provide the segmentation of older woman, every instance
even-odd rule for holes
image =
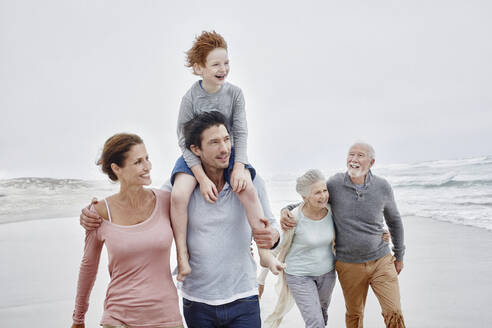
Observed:
[[[302,197],[303,201],[297,210],[294,216],[297,222],[296,228],[288,231],[283,236],[278,255],[280,262],[285,260],[286,266],[284,274],[279,277],[280,293],[278,302],[273,314],[268,317],[265,322],[265,327],[278,327],[284,315],[292,307],[291,297],[292,295],[300,311],[306,327],[318,328],[326,325],[328,318],[327,311],[336,279],[334,251],[332,246],[335,238],[334,226],[328,202],[329,195],[323,174],[318,170],[310,170],[297,179],[296,190]]]
[[[183,327],[181,316],[179,312],[177,292],[171,276],[169,259],[173,236],[169,216],[169,194],[156,189],[143,188],[151,183],[150,175],[151,165],[146,149],[141,138],[132,134],[117,134],[108,139],[105,144],[102,155],[98,163],[110,179],[120,183],[120,191],[92,207],[104,220],[97,229],[86,232],[84,253],[80,269],[75,307],[72,327],[84,327],[84,317],[88,308],[90,293],[96,277],[102,246],[106,244],[109,260],[108,268],[111,280],[108,286],[101,325],[107,327]]]

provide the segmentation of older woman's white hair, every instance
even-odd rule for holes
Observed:
[[[320,170],[314,169],[310,169],[301,176],[296,179],[296,190],[300,195],[304,197],[308,197],[310,193],[311,189],[311,186],[315,183],[321,181],[325,182],[326,180],[325,176],[323,174]]]

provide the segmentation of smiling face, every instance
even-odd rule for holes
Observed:
[[[119,181],[123,182],[128,185],[150,185],[151,183],[150,173],[152,166],[144,144],[138,144],[132,146],[126,154],[126,158],[122,167],[119,166],[113,163],[111,166]]]
[[[224,83],[230,69],[229,66],[229,60],[227,50],[223,48],[215,48],[207,55],[206,60],[205,66],[198,64],[194,64],[194,69],[197,74],[202,77],[203,80],[202,85],[205,90],[210,93],[213,93],[219,90]]]
[[[354,144],[349,150],[347,157],[347,165],[348,173],[354,183],[360,184],[364,183],[367,174],[375,161],[370,155],[369,149],[365,146],[361,144]]]
[[[307,197],[303,197],[306,204],[310,207],[314,209],[321,209],[326,207],[329,199],[329,195],[326,184],[325,180],[320,180],[320,181],[313,183],[311,186],[309,195]]]
[[[226,128],[223,124],[219,124],[210,127],[204,130],[201,134],[201,146],[191,145],[190,150],[199,157],[205,170],[210,169],[218,170],[219,169],[225,169],[228,167],[231,150],[230,136]]]

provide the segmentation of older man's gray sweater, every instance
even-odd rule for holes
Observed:
[[[384,231],[384,222],[385,220],[391,234],[394,255],[398,261],[403,261],[405,248],[404,243],[404,231],[402,221],[394,199],[392,188],[385,179],[374,175],[369,170],[364,186],[358,189],[347,173],[338,173],[328,179],[327,184],[336,232],[335,246],[336,252],[336,259],[344,262],[361,263],[379,259],[390,252],[388,243],[381,239]],[[291,209],[296,206],[287,206]]]

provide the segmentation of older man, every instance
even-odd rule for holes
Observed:
[[[184,280],[181,290],[183,298],[183,312],[188,328],[261,328],[260,313],[256,283],[256,265],[250,252],[250,247],[252,232],[247,220],[243,206],[229,184],[228,179],[234,162],[231,156],[231,143],[224,116],[218,112],[204,112],[185,125],[186,142],[192,152],[200,158],[204,171],[218,189],[218,200],[212,205],[202,197],[198,186],[192,194],[188,208],[188,226],[187,241],[192,273]],[[263,180],[257,175],[253,182],[265,214],[268,219],[262,219],[265,227],[253,230],[253,236],[258,246],[264,248],[271,248],[278,242],[280,234],[274,227],[278,225],[271,211]],[[83,227],[94,224],[86,217],[92,215],[85,210],[81,220]],[[162,189],[171,191],[171,185],[168,181]]]
[[[347,157],[347,172],[335,174],[327,182],[336,231],[336,268],[345,299],[346,307],[346,327],[350,328],[363,327],[363,316],[367,293],[370,285],[381,306],[386,327],[396,328],[405,327],[401,309],[398,275],[403,268],[404,242],[404,234],[402,221],[395,202],[392,189],[388,182],[383,178],[373,175],[370,169],[375,161],[375,154],[372,146],[358,141],[350,147]],[[289,211],[296,205],[291,205],[282,211],[281,225],[285,230],[295,226]],[[394,246],[392,255],[387,242],[381,239],[384,229],[384,220],[389,228]]]

